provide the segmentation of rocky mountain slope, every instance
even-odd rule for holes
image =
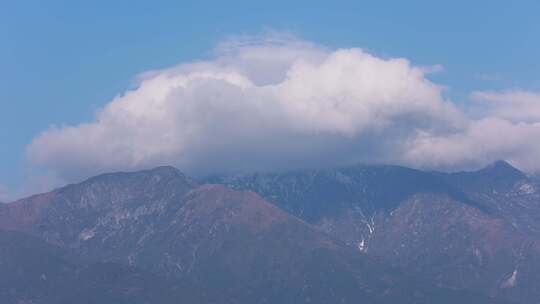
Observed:
[[[208,180],[225,184],[234,189],[255,191],[274,204],[327,233],[343,241],[363,255],[381,258],[387,263],[397,266],[417,275],[430,278],[439,286],[450,288],[470,288],[486,294],[518,303],[540,302],[539,286],[540,278],[540,243],[538,238],[540,209],[540,201],[537,182],[501,160],[477,172],[442,173],[421,171],[395,166],[360,166],[323,170],[300,170],[292,172],[215,177]]]
[[[4,265],[17,265],[0,272],[1,279],[15,283],[7,289],[14,303],[58,303],[66,299],[85,299],[89,303],[130,303],[135,297],[141,303],[198,303],[457,303],[495,303],[490,297],[471,291],[438,287],[421,277],[414,277],[381,262],[378,258],[361,254],[340,240],[271,204],[253,192],[232,190],[222,185],[199,184],[171,166],[138,172],[106,174],[44,194],[38,195],[0,207],[0,231],[22,233],[26,237],[8,239],[13,249],[0,258]],[[51,285],[68,287],[59,291],[48,285],[34,284],[42,275],[58,279]],[[19,252],[30,255],[28,259],[16,260]],[[10,277],[15,274],[21,274],[17,281]],[[33,271],[18,270],[30,266]],[[16,247],[23,243],[33,247]],[[54,292],[59,298],[49,297]],[[36,286],[34,291],[27,286]]]

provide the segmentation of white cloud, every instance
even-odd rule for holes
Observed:
[[[404,58],[381,59],[360,49],[342,49],[332,50],[288,36],[274,35],[263,38],[245,37],[230,39],[218,46],[215,59],[186,63],[166,70],[152,71],[141,76],[138,87],[115,98],[96,114],[96,121],[75,126],[54,126],[37,137],[28,147],[28,156],[33,162],[50,168],[64,178],[70,179],[110,170],[133,169],[164,164],[173,164],[193,174],[203,174],[252,170],[269,170],[295,167],[339,165],[356,162],[387,162],[430,167],[455,167],[482,163],[495,157],[506,156],[513,159],[533,151],[518,151],[498,142],[490,127],[500,127],[512,135],[532,136],[537,130],[529,125],[520,125],[501,119],[472,120],[442,96],[442,87],[428,80],[425,74],[442,68],[416,67]]]
[[[493,91],[478,91],[471,94],[473,100],[478,101],[487,113],[486,115],[499,117],[505,119],[517,122],[540,122],[540,93],[516,90],[516,91],[495,92]]]

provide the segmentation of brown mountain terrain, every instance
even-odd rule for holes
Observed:
[[[135,297],[146,303],[318,303],[496,303],[492,298],[466,289],[444,288],[385,264],[377,257],[359,254],[357,249],[269,203],[253,192],[232,190],[222,185],[199,184],[172,167],[161,167],[156,169],[131,173],[106,174],[44,194],[38,195],[0,207],[0,231],[23,233],[25,241],[36,247],[17,247],[22,241],[17,238],[8,239],[14,250],[6,256],[0,257],[6,263],[20,267],[33,264],[46,277],[54,276],[68,280],[65,291],[53,291],[64,299],[84,298],[90,303],[127,303]],[[58,299],[47,297],[54,289],[48,285],[34,285],[36,275],[23,275],[11,290],[12,300],[33,303],[57,303]],[[29,254],[28,260],[12,262],[17,253]],[[28,285],[37,286],[37,291],[28,292]],[[9,269],[0,275],[19,273]],[[64,274],[57,275],[58,269],[66,269]],[[45,251],[37,257],[31,253]],[[65,262],[63,256],[69,256],[69,262]],[[160,282],[158,287],[148,282]]]

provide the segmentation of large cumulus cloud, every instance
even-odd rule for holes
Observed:
[[[272,37],[231,39],[219,45],[213,59],[185,63],[172,68],[143,74],[137,87],[115,98],[96,113],[95,121],[74,126],[53,126],[33,140],[26,150],[31,161],[48,167],[66,179],[113,170],[134,169],[172,163],[190,173],[200,175],[216,173],[343,165],[358,162],[382,162],[434,168],[456,168],[480,164],[502,157],[530,166],[533,153],[538,151],[538,144],[519,149],[523,142],[540,132],[534,121],[521,122],[502,116],[487,116],[474,119],[443,97],[442,88],[425,77],[430,68],[414,66],[404,58],[380,58],[360,49],[330,49],[289,37],[277,35]],[[511,137],[512,141],[506,144],[501,142],[500,135]]]

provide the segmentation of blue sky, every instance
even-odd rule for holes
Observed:
[[[447,87],[444,94],[457,103],[467,103],[471,92],[517,90],[536,92],[540,90],[540,22],[538,18],[540,2],[536,1],[401,1],[353,1],[347,2],[273,1],[257,4],[250,1],[78,1],[5,1],[0,4],[0,88],[0,183],[10,189],[20,188],[39,168],[26,158],[25,151],[30,142],[51,125],[74,125],[93,120],[95,111],[132,86],[134,77],[141,72],[169,67],[182,62],[210,58],[215,45],[229,35],[252,35],[267,31],[289,32],[302,39],[332,48],[360,47],[382,58],[405,57],[418,66],[443,65],[444,71],[428,76],[430,80]]]

